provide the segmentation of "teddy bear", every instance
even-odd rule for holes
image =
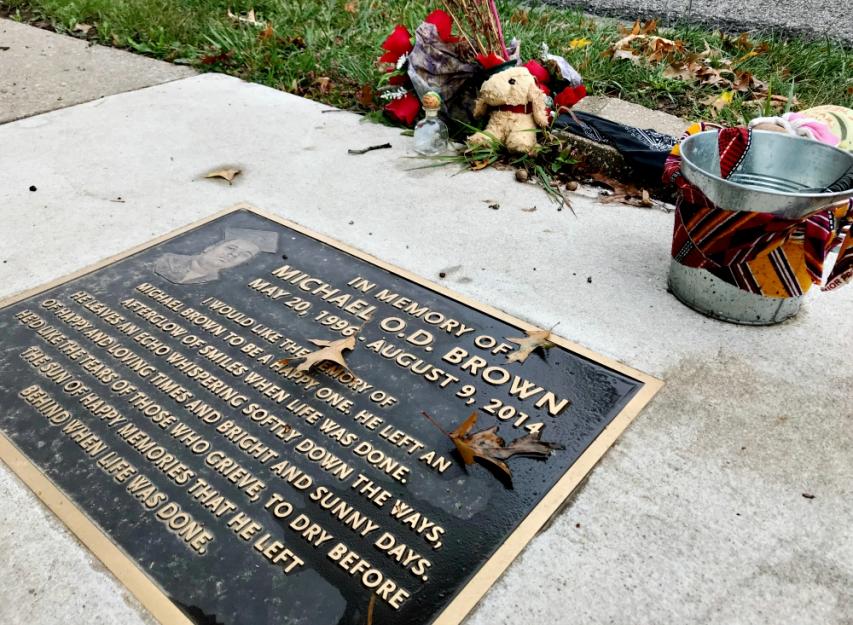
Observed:
[[[496,139],[503,143],[510,152],[532,154],[536,149],[537,144],[536,127],[547,127],[548,119],[544,94],[537,85],[534,77],[527,68],[518,66],[500,71],[487,79],[480,88],[479,95],[475,103],[474,116],[481,117],[490,111],[490,118],[485,129],[468,137],[468,145],[485,145]]]

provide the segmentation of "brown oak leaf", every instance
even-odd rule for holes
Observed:
[[[340,365],[346,370],[351,372],[348,365],[344,359],[343,350],[354,350],[357,340],[355,335],[334,341],[318,339],[310,339],[310,342],[321,348],[305,356],[303,361],[297,366],[297,370],[305,372],[309,371],[312,367],[325,361],[331,361]]]
[[[546,330],[526,330],[527,336],[525,337],[507,338],[507,340],[520,346],[516,351],[512,352],[507,355],[507,362],[525,362],[528,356],[537,349],[549,349],[555,345],[549,339],[552,329]]]
[[[538,432],[519,437],[507,445],[504,439],[497,434],[498,426],[494,426],[490,428],[469,434],[477,420],[478,415],[475,410],[468,418],[449,435],[466,466],[474,463],[477,457],[498,468],[511,478],[512,474],[510,469],[504,461],[516,455],[522,455],[539,458],[547,458],[553,450],[563,448],[558,444],[539,440],[540,433]]]
[[[210,172],[203,177],[208,178],[220,178],[225,180],[231,185],[234,178],[241,173],[241,169],[231,168],[222,169]]]

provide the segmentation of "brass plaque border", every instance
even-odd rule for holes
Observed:
[[[553,487],[528,514],[436,618],[431,625],[459,625],[524,548],[549,521],[576,487],[643,408],[664,385],[663,381],[553,334],[552,342],[590,360],[642,382],[643,386],[616,417],[610,422]],[[24,455],[4,433],[0,432],[0,458],[113,574],[162,625],[194,625],[190,619],[174,604],[158,585],[33,463]],[[87,274],[229,214],[243,210],[268,219],[372,264],[525,331],[537,327],[495,308],[472,299],[327,236],[320,234],[284,218],[246,203],[240,203],[43,285],[0,299],[1,309]]]

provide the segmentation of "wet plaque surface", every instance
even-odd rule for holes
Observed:
[[[519,359],[519,342],[530,327],[295,226],[242,207],[0,308],[0,429],[5,459],[160,619],[172,623],[365,625],[372,596],[374,624],[458,623],[658,388],[659,381],[554,338],[556,345]]]

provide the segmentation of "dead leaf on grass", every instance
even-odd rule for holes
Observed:
[[[207,178],[220,178],[225,180],[229,183],[229,187],[232,183],[234,178],[241,173],[241,170],[236,168],[227,168],[218,170],[207,173],[204,177]]]
[[[258,27],[263,27],[267,23],[257,20],[254,9],[250,9],[245,16],[232,13],[229,8],[227,11],[227,16],[231,19],[239,23],[243,23]]]
[[[227,51],[219,52],[201,57],[200,62],[205,65],[212,65],[217,63],[221,63],[229,61],[234,55],[234,50],[229,50]]]
[[[672,58],[677,55],[686,53],[686,46],[684,42],[679,40],[673,40],[654,35],[642,34],[629,34],[611,45],[612,59],[627,59],[635,63],[645,61],[653,63]]]
[[[529,21],[529,10],[523,9],[518,9],[511,15],[510,19],[510,23],[515,24],[523,25],[527,25]]]
[[[270,23],[267,23],[263,30],[259,33],[258,38],[261,41],[266,41],[275,38],[275,33],[274,29]]]
[[[507,362],[525,362],[528,356],[534,351],[538,349],[549,349],[555,345],[549,339],[553,328],[546,330],[526,330],[527,336],[525,337],[507,338],[507,340],[520,346],[516,351],[512,352],[507,355]]]
[[[713,95],[701,102],[710,107],[711,111],[712,117],[716,119],[725,107],[726,108],[732,102],[734,93],[730,91],[727,91],[718,96]]]
[[[634,22],[631,28],[627,28],[620,24],[618,28],[619,33],[624,36],[633,35],[645,35],[652,34],[657,31],[657,23],[655,19],[650,20],[650,21],[642,23],[638,19]]]
[[[331,91],[332,87],[332,80],[328,77],[323,76],[316,78],[314,82],[321,94],[327,94]]]
[[[374,104],[375,92],[371,84],[363,84],[356,93],[356,100],[360,106],[369,109],[373,108]]]
[[[80,33],[86,36],[93,27],[93,25],[86,23],[78,23],[73,27],[73,32]]]

